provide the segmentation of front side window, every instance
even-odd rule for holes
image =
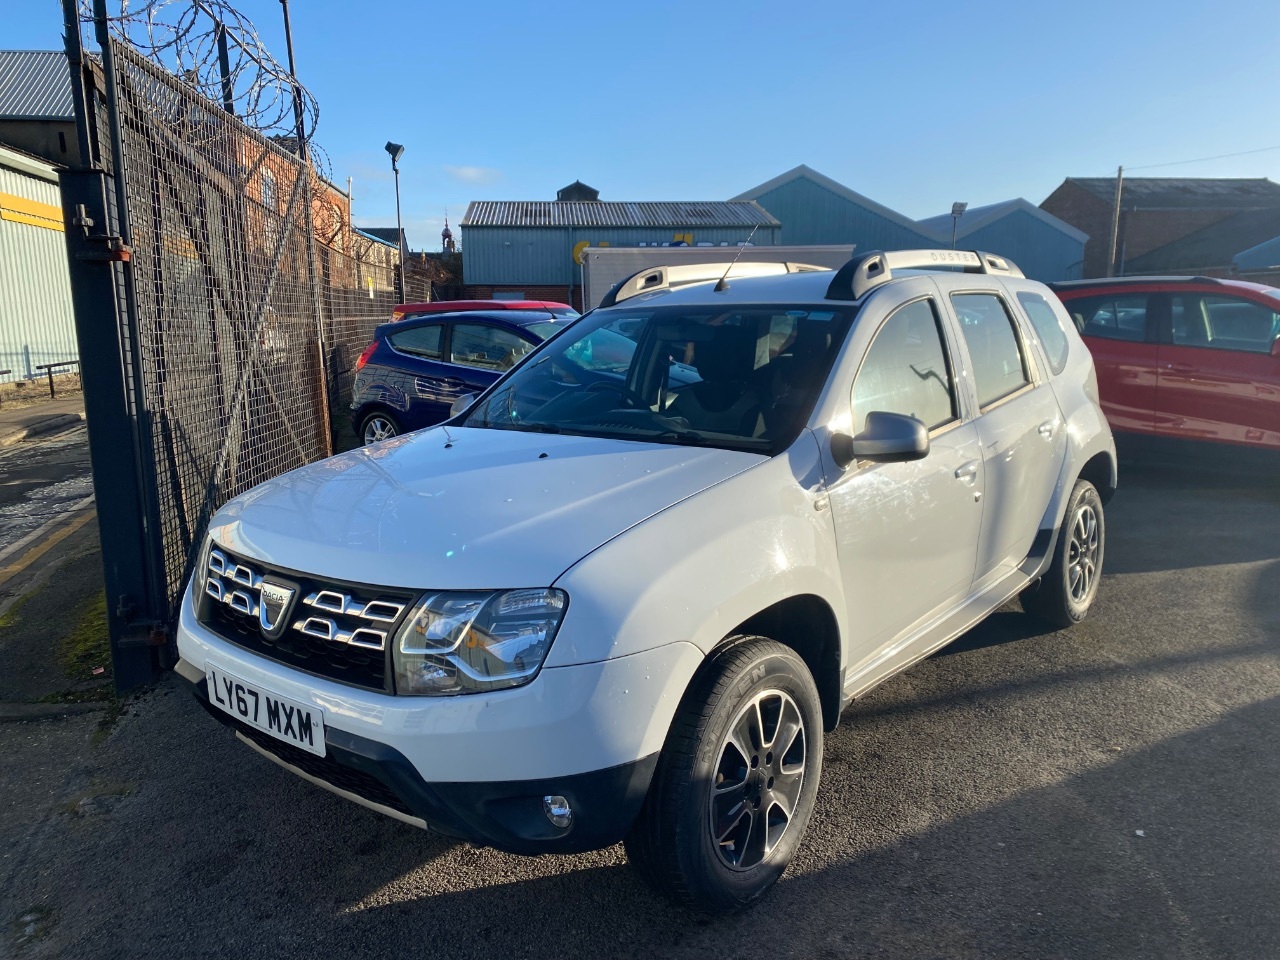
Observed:
[[[597,311],[538,349],[538,354],[502,380],[472,409],[462,426],[573,434],[624,440],[721,447],[772,455],[787,447],[807,421],[854,314],[853,308],[766,306],[685,307],[640,304]]]
[[[453,326],[451,340],[451,359],[453,363],[465,366],[497,371],[506,371],[533,348],[532,344],[509,330],[484,324],[458,323]]]
[[[1000,298],[992,294],[957,294],[952,299],[971,359],[979,406],[984,407],[1014,392],[1030,382],[1029,372],[1012,318]]]
[[[1065,301],[1065,305],[1079,332],[1084,336],[1135,342],[1143,342],[1146,338],[1148,299],[1146,294],[1131,295],[1106,295],[1075,298]]]
[[[389,339],[392,345],[398,352],[421,358],[439,360],[442,356],[441,348],[442,332],[442,324],[431,324],[400,331],[391,335]]]
[[[1175,345],[1194,346],[1253,353],[1269,353],[1280,334],[1280,312],[1261,303],[1234,297],[1189,293],[1174,298],[1171,338]]]
[[[890,412],[916,417],[932,431],[956,418],[956,405],[951,371],[933,303],[926,299],[905,305],[890,316],[877,333],[855,378],[852,398],[854,433],[864,430],[866,415],[872,412]]]
[[[1048,302],[1042,297],[1034,293],[1023,291],[1018,294],[1018,300],[1027,314],[1045,351],[1054,374],[1061,374],[1065,367],[1069,348],[1069,341],[1056,313]]]

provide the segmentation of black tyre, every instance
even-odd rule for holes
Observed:
[[[1069,627],[1083,620],[1097,596],[1101,576],[1105,544],[1105,521],[1101,499],[1095,487],[1087,481],[1078,480],[1075,485],[1058,535],[1052,564],[1039,583],[1024,590],[1021,597],[1024,610],[1057,629]]]
[[[365,445],[398,436],[402,431],[397,421],[389,414],[383,411],[374,411],[366,416],[361,422],[360,433],[361,443]]]
[[[676,714],[641,813],[624,843],[630,859],[651,886],[678,903],[705,912],[720,913],[742,908],[763,894],[783,874],[807,828],[820,780],[823,740],[821,704],[813,679],[803,660],[790,648],[761,637],[742,637],[712,657],[690,686]]]

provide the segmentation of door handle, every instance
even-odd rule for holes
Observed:
[[[962,465],[955,470],[954,474],[955,478],[964,482],[971,484],[975,482],[978,474],[979,462],[974,459]]]
[[[1056,420],[1050,420],[1044,422],[1038,426],[1037,431],[1039,435],[1046,439],[1051,439],[1056,431]]]
[[[1168,363],[1165,370],[1180,374],[1191,374],[1195,373],[1197,368],[1191,364],[1183,363]]]
[[[464,387],[466,385],[464,380],[454,377],[450,377],[443,380],[445,386],[456,389]]]

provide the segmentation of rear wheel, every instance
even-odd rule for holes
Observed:
[[[387,413],[380,411],[375,411],[364,418],[361,425],[361,435],[362,443],[366,445],[397,436],[401,431],[397,422]]]
[[[651,886],[680,904],[708,912],[727,912],[744,906],[762,895],[783,874],[805,832],[814,805],[821,769],[823,735],[819,695],[806,665],[793,650],[763,637],[742,638],[712,658],[687,692],[674,721],[642,811],[624,843],[629,857]]]
[[[1078,480],[1073,490],[1058,536],[1052,564],[1039,583],[1024,591],[1021,598],[1024,609],[1059,630],[1084,620],[1097,595],[1100,581],[1105,545],[1105,522],[1101,500],[1096,488],[1087,481]]]

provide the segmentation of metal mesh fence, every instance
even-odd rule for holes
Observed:
[[[173,614],[211,513],[228,499],[273,476],[323,457],[331,450],[330,408],[337,423],[344,419],[354,361],[377,323],[389,319],[395,296],[391,267],[370,263],[316,241],[326,194],[335,191],[281,143],[262,136],[123,43],[113,40],[118,115],[122,133],[126,201],[132,225],[137,371],[146,408],[142,444],[154,470],[154,514],[162,549],[169,611]],[[324,214],[323,237],[341,245],[344,225]]]

